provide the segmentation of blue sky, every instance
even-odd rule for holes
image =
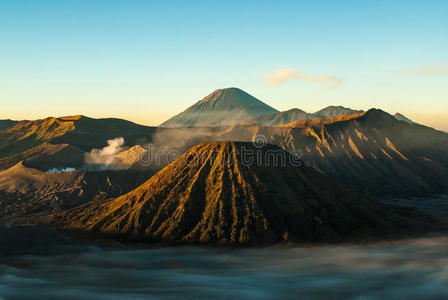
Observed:
[[[448,130],[448,1],[174,1],[45,1],[1,0],[0,5],[0,118],[25,119],[78,114],[96,117],[119,117],[155,126],[218,88],[237,86],[279,110],[296,107],[312,112],[329,105],[343,105],[356,109],[381,108],[392,113],[398,111],[424,124]]]

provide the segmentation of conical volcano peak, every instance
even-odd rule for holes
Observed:
[[[225,106],[233,104],[234,105],[244,105],[242,106],[249,105],[258,104],[262,103],[262,102],[249,94],[238,88],[233,87],[227,88],[215,90],[215,91],[207,96],[203,99],[197,102],[201,104],[209,102],[210,103],[218,103]]]
[[[238,88],[227,88],[217,90],[196,103],[183,112],[163,123],[162,126],[171,127],[194,126],[214,126],[229,125],[247,123],[248,117],[276,113],[278,111],[254,97]]]

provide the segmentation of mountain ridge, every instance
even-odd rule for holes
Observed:
[[[397,120],[406,122],[412,124],[416,123],[414,122],[402,114],[397,112],[393,115]]]
[[[354,110],[350,108],[347,108],[343,106],[338,106],[330,105],[314,113],[310,114],[313,118],[321,118],[336,117],[344,115],[349,115],[362,113],[365,111],[361,110]]]
[[[448,147],[448,137],[447,133],[422,125],[398,121],[395,117],[379,109],[372,109],[351,120],[341,120],[336,122],[311,124],[303,122],[302,126],[288,127],[237,126],[232,129],[222,133],[218,138],[229,139],[236,136],[240,140],[252,141],[256,136],[263,136],[265,141],[279,146],[288,151],[299,151],[303,154],[303,158],[323,173],[339,182],[360,192],[382,195],[422,196],[448,192],[446,181],[448,177],[448,159],[445,152]]]
[[[0,120],[0,131],[2,131],[10,128],[15,126],[19,121],[12,120],[8,119],[4,119],[6,120]]]
[[[79,116],[51,117],[30,121],[21,121],[12,127],[0,132],[0,159],[11,155],[15,155],[45,143],[60,144],[69,144],[88,152],[93,148],[100,148],[104,147],[107,140],[122,137],[131,144],[135,144],[139,142],[143,144],[150,141],[150,136],[158,129],[155,127],[140,125],[130,121],[116,118],[104,118],[96,119],[78,115]]]
[[[159,126],[164,127],[210,126],[226,126],[240,124],[256,124],[268,126],[281,126],[296,121],[312,118],[323,118],[354,114],[364,112],[361,110],[355,110],[341,106],[328,106],[314,113],[308,113],[298,108],[294,108],[284,111],[279,111],[272,107],[257,99],[238,88],[225,88],[216,90],[204,98],[177,115],[169,119]]]

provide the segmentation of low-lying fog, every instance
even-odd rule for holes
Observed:
[[[220,249],[196,247],[180,247],[134,250],[89,246],[68,254],[7,256],[0,260],[0,298],[11,299],[181,299],[189,298],[200,299],[232,298],[243,299],[327,298],[360,299],[421,298],[444,299],[448,298],[448,238],[441,236],[395,242],[388,242],[360,245],[297,247],[275,247],[252,249]]]

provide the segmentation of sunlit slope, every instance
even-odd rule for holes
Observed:
[[[51,117],[46,119],[31,121],[22,121],[13,127],[1,132],[0,133],[0,157],[2,157],[24,151],[35,146],[53,139],[75,129],[74,121],[61,119]]]
[[[125,195],[106,202],[98,201],[86,204],[69,211],[63,218],[66,227],[152,241],[237,244],[256,243],[273,243],[287,240],[296,241],[315,241],[341,239],[348,237],[357,237],[361,238],[396,233],[398,228],[405,229],[409,224],[406,218],[389,210],[375,201],[350,191],[336,184],[312,168],[294,165],[289,162],[284,165],[277,163],[271,153],[289,158],[288,153],[273,145],[257,148],[252,143],[232,142],[214,142],[201,144],[188,151],[180,158],[159,172],[141,186]],[[242,152],[253,151],[255,160],[252,164],[242,159]],[[255,163],[261,157],[263,163]]]
[[[155,132],[156,128],[139,125],[125,120],[109,118],[107,119],[94,119],[82,116],[75,116],[73,117],[54,118],[52,117],[40,120],[30,121],[22,121],[13,127],[0,132],[0,158],[19,153],[30,149],[43,143],[48,142],[55,144],[69,144],[85,151],[89,151],[93,148],[101,148],[105,146],[107,140],[119,137],[124,137],[127,142],[132,145],[139,142],[144,143],[150,141],[151,135]]]

